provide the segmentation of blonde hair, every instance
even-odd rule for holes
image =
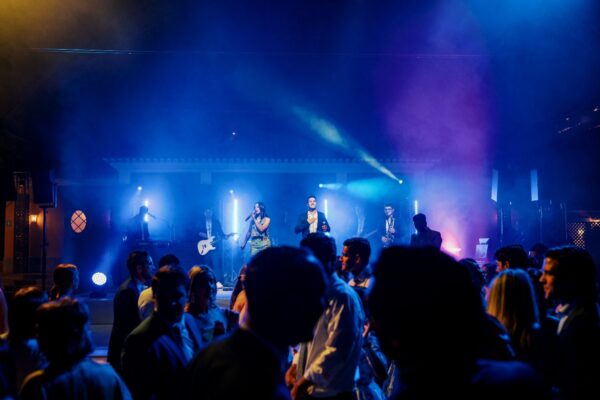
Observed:
[[[529,277],[526,272],[516,269],[507,269],[498,274],[492,282],[489,294],[487,312],[499,320],[509,334],[518,356],[519,355],[527,352],[531,346],[532,336],[533,330],[539,325],[539,314],[532,285]]]

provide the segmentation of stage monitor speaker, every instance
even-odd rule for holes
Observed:
[[[54,181],[54,173],[50,170],[43,170],[41,171],[35,171],[31,173],[33,194],[33,202],[43,208],[57,208],[57,191],[56,184]]]

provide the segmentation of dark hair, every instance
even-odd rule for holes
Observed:
[[[384,249],[374,268],[375,282],[367,300],[373,321],[383,345],[397,342],[397,348],[387,348],[400,367],[426,366],[435,360],[444,359],[455,359],[458,365],[463,365],[460,360],[470,363],[476,358],[478,338],[482,319],[485,314],[482,304],[480,293],[472,283],[471,278],[466,269],[449,256],[433,248],[411,248],[398,246]],[[439,311],[442,309],[453,310],[452,314]],[[444,335],[440,335],[439,329],[445,329]]]
[[[180,265],[180,261],[176,255],[172,254],[166,254],[159,259],[158,267],[160,268],[167,265],[174,265],[178,266]]]
[[[307,201],[311,199],[311,198],[315,198],[313,199],[317,200],[317,197],[314,195],[310,195],[307,197]]]
[[[348,247],[350,255],[358,254],[365,263],[368,263],[370,258],[371,252],[371,247],[369,242],[367,239],[359,237],[354,237],[348,239],[344,241],[343,245]]]
[[[56,266],[53,275],[53,279],[54,285],[51,289],[50,294],[50,300],[56,300],[64,295],[69,292],[69,290],[74,288],[75,283],[78,278],[78,269],[76,265],[72,264],[64,263]]]
[[[384,208],[389,207],[393,209],[395,209],[394,205],[391,203],[385,203],[384,206]]]
[[[146,265],[149,255],[147,251],[134,251],[129,254],[127,261],[127,266],[129,274],[134,277],[136,273],[136,269],[138,265]]]
[[[51,366],[56,364],[61,365],[70,365],[80,360],[89,354],[93,349],[90,332],[88,326],[89,314],[87,306],[76,299],[65,297],[59,300],[43,304],[37,309],[38,335],[38,340],[42,351],[46,356]]]
[[[36,287],[31,286],[18,289],[9,305],[8,312],[9,334],[9,340],[26,340],[35,337],[36,315],[37,308],[48,301],[48,297],[43,291]]]
[[[310,249],[315,256],[321,263],[325,269],[326,273],[330,276],[334,271],[333,265],[337,258],[337,249],[335,239],[332,238],[320,232],[316,233],[312,233],[306,236],[300,243],[301,246]]]
[[[418,221],[427,223],[426,222],[426,215],[421,213],[417,213],[419,214],[415,214],[412,219],[413,219],[414,222],[418,222]]]
[[[596,279],[597,272],[595,263],[592,257],[588,251],[572,246],[554,247],[547,251],[546,258],[554,259],[557,263],[555,274],[556,295],[559,299],[565,301],[571,301],[575,299],[581,299],[591,302],[595,302],[598,294]]]
[[[175,287],[179,285],[183,285],[187,292],[189,289],[189,281],[188,277],[182,268],[178,266],[169,265],[159,268],[158,272],[153,276],[151,284],[153,295],[156,296],[161,287],[170,286]]]
[[[247,297],[248,312],[253,329],[258,329],[264,333],[273,335],[272,339],[281,344],[291,345],[300,341],[308,341],[307,332],[311,334],[317,320],[324,310],[324,297],[327,279],[321,263],[306,249],[287,246],[268,248],[258,253],[253,257],[248,265],[245,284]]]
[[[262,218],[268,217],[266,210],[266,205],[265,207],[264,203],[259,201],[259,202],[254,203],[259,207],[261,219]]]
[[[466,267],[471,277],[473,283],[480,291],[485,286],[486,282],[485,275],[478,263],[474,259],[470,258],[464,258],[458,261],[460,264]]]
[[[188,274],[189,280],[189,303],[196,306],[197,300],[194,292],[196,288],[204,286],[205,287],[210,287],[212,283],[216,288],[217,280],[215,275],[211,268],[203,265],[199,266],[192,266]],[[209,305],[215,304],[216,299],[212,292],[209,295]]]
[[[528,266],[528,257],[527,253],[523,247],[523,246],[517,244],[505,246],[498,249],[495,253],[495,259],[503,263],[508,262],[510,268],[520,268],[525,270]]]

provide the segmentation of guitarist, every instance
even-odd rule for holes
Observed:
[[[226,236],[218,219],[213,217],[213,210],[207,207],[204,211],[204,216],[200,220],[198,236],[200,240],[205,240],[214,237],[214,244]],[[223,281],[222,260],[220,246],[216,245],[216,250],[210,251],[203,256],[200,256],[200,262],[201,264],[210,266],[214,272],[219,282]]]

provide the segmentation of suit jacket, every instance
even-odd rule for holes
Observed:
[[[131,394],[121,379],[110,366],[96,363],[88,358],[84,358],[67,370],[56,370],[51,367],[35,372],[28,376],[21,391],[21,399],[82,399],[131,400]]]
[[[182,378],[186,367],[189,362],[186,358],[181,341],[175,334],[171,326],[162,320],[154,313],[140,324],[127,338],[124,345],[121,359],[124,379],[135,399],[173,399],[178,398],[183,382]],[[190,314],[184,313],[184,322],[190,337],[195,345],[195,354],[202,346],[202,340],[201,335]]]
[[[113,325],[109,341],[107,360],[117,372],[121,372],[121,364],[120,360],[122,347],[126,337],[138,326],[141,321],[138,309],[138,300],[140,292],[134,279],[128,277],[123,283],[116,292],[113,303]]]
[[[425,247],[430,246],[439,249],[441,248],[442,238],[440,232],[432,230],[427,227],[427,230],[421,233],[413,234],[411,236],[410,247]]]
[[[557,378],[562,397],[566,399],[579,398],[600,398],[600,388],[597,381],[600,376],[600,319],[597,305],[593,303],[588,304],[577,304],[567,317],[558,336],[558,359],[556,364],[559,369]]]
[[[310,225],[307,220],[307,212],[303,212],[305,213],[300,214],[295,228],[295,233],[302,233],[302,238],[305,238],[309,233]],[[331,230],[330,226],[326,218],[324,213],[318,211],[317,232],[330,232]],[[326,229],[323,229],[324,224],[326,227]]]
[[[219,239],[225,236],[225,234],[219,221],[219,220],[214,217],[212,219],[212,227],[211,232],[212,236],[215,236],[215,239]],[[206,235],[207,233],[206,220],[205,216],[200,219],[200,223],[198,227],[198,232]]]
[[[392,241],[385,244],[381,241],[381,237],[386,237],[386,224],[387,218],[384,218],[381,222],[379,226],[379,235],[376,239],[385,247],[389,247],[394,245],[398,245],[401,243],[401,239],[403,232],[401,232],[400,221],[394,215],[394,224],[395,234],[391,236]]]

